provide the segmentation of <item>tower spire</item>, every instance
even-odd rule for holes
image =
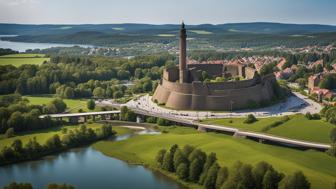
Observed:
[[[180,32],[179,50],[179,79],[180,83],[184,83],[187,82],[187,74],[186,57],[186,38],[187,38],[185,26],[183,19],[182,22]]]

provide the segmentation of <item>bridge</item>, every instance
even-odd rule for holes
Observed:
[[[112,111],[106,111],[94,112],[76,113],[69,113],[51,114],[41,115],[38,117],[42,119],[46,117],[54,118],[57,120],[63,120],[63,118],[68,118],[70,123],[86,122],[88,117],[92,117],[93,121],[95,121],[97,116],[99,116],[101,120],[112,119],[113,117],[113,115],[120,114],[120,110],[116,110]]]
[[[236,137],[241,137],[256,140],[263,143],[266,142],[279,144],[285,146],[306,149],[313,149],[320,150],[324,151],[330,149],[331,145],[300,140],[277,136],[262,133],[258,133],[247,131],[242,131],[236,128],[229,127],[209,124],[204,124],[197,121],[186,119],[179,118],[173,115],[153,112],[148,111],[131,107],[129,107],[133,112],[137,114],[137,122],[141,122],[143,116],[149,116],[161,118],[180,124],[197,128],[200,131],[211,131],[220,132],[232,135]],[[96,116],[100,116],[101,120],[105,120],[112,119],[114,114],[120,114],[120,110],[116,110],[112,111],[93,112],[81,113],[57,114],[41,115],[40,118],[48,117],[55,118],[62,121],[62,118],[69,118],[69,122],[77,123],[81,117],[85,123],[88,117],[88,116],[92,116],[94,121]]]

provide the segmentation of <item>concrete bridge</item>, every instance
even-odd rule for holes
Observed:
[[[54,118],[57,120],[63,120],[64,118],[68,118],[70,123],[86,122],[88,118],[88,117],[92,117],[93,121],[95,121],[98,116],[101,120],[103,120],[112,119],[114,114],[120,114],[120,110],[115,110],[113,111],[106,111],[94,112],[76,113],[66,113],[54,114],[40,115],[39,118],[43,118],[47,117]]]
[[[224,133],[229,134],[235,137],[240,137],[252,139],[264,143],[272,143],[279,144],[283,146],[293,147],[297,148],[306,149],[315,149],[324,151],[330,148],[331,146],[327,144],[318,143],[287,138],[283,137],[266,134],[246,131],[242,131],[236,128],[224,126],[205,124],[192,120],[184,119],[168,114],[157,113],[129,107],[133,112],[137,114],[137,122],[139,123],[143,121],[145,116],[149,116],[161,118],[180,124],[188,126],[192,126],[200,131],[211,131],[220,132]],[[120,114],[120,110],[113,111],[92,112],[82,113],[58,114],[41,115],[40,118],[43,118],[47,116],[61,120],[64,118],[69,118],[69,121],[73,123],[77,123],[81,118],[83,122],[86,122],[88,116],[92,116],[93,120],[98,116],[100,116],[101,120],[107,120],[112,118],[116,114]]]
[[[230,134],[236,137],[240,137],[252,139],[264,143],[274,143],[279,144],[285,146],[298,148],[305,149],[315,149],[325,151],[323,150],[328,150],[331,146],[328,144],[318,143],[294,139],[290,139],[285,137],[276,136],[267,134],[251,132],[247,131],[242,131],[236,128],[224,126],[205,124],[192,120],[177,118],[172,115],[158,114],[154,112],[150,112],[142,110],[136,109],[131,108],[136,114],[149,116],[158,117],[169,120],[173,122],[195,127],[200,131],[210,131],[221,132],[225,133]]]

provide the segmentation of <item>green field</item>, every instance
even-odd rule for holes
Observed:
[[[168,149],[171,145],[176,144],[183,146],[187,144],[193,145],[207,152],[216,152],[220,165],[225,166],[232,166],[234,162],[239,160],[246,163],[255,164],[261,161],[266,161],[270,163],[277,169],[287,174],[292,173],[297,170],[303,171],[311,183],[313,188],[328,189],[332,188],[336,177],[336,158],[331,157],[324,153],[311,150],[307,151],[303,151],[257,143],[249,140],[238,138],[233,138],[227,135],[212,133],[197,133],[197,131],[191,128],[171,127],[169,133],[160,135],[138,135],[127,140],[115,142],[103,141],[94,144],[93,147],[107,155],[111,156],[133,163],[143,163],[153,168],[155,162],[154,158],[158,150],[162,148]]]
[[[61,131],[62,128],[66,128],[69,130],[67,131],[76,129],[79,125],[77,126],[71,126],[57,127],[45,129],[29,132],[21,133],[14,137],[10,138],[6,138],[0,137],[0,151],[5,146],[10,146],[14,140],[19,139],[21,140],[23,144],[26,144],[29,140],[34,138],[35,137],[40,144],[45,144],[46,141],[54,135],[58,134],[61,138],[63,135]],[[122,135],[130,132],[132,131],[128,128],[118,127],[113,127],[113,128],[117,133],[117,135]],[[95,123],[91,123],[93,124],[86,124],[88,128],[91,128],[96,129],[101,127],[101,124]]]
[[[279,126],[271,129],[266,132],[267,133],[279,136],[302,140],[325,143],[331,143],[329,136],[330,130],[336,126],[322,120],[310,120],[306,119],[304,115],[298,114],[296,115],[290,116],[290,120]],[[202,122],[206,123],[228,126],[237,128],[246,131],[262,132],[262,129],[266,126],[272,123],[281,119],[281,117],[273,117],[271,118],[259,118],[257,122],[251,124],[247,124],[243,123],[246,118],[237,118],[215,119],[209,119]]]
[[[79,112],[77,111],[80,109],[81,109],[86,112],[92,111],[88,109],[87,108],[87,104],[86,106],[87,100],[77,99],[63,99],[63,100],[67,105],[67,110],[73,113]],[[41,105],[50,103],[51,101],[55,99],[54,97],[38,96],[23,96],[29,100],[30,104],[37,105]]]
[[[27,64],[39,65],[43,63],[45,61],[49,61],[50,59],[51,58],[47,58],[42,54],[15,54],[11,55],[8,55],[0,56],[0,65],[12,65],[18,67],[22,65]]]
[[[156,36],[163,37],[174,37],[176,35],[172,34],[159,34]]]
[[[202,35],[206,35],[213,34],[213,33],[208,31],[202,30],[188,30],[191,32]]]

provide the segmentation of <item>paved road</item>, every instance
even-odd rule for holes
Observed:
[[[298,93],[293,92],[293,96],[289,97],[286,101],[272,106],[253,110],[245,110],[229,112],[224,112],[198,111],[192,111],[174,110],[159,106],[151,100],[151,96],[147,95],[140,97],[135,100],[131,100],[125,104],[126,106],[143,110],[156,112],[162,114],[166,114],[173,115],[180,118],[187,119],[195,120],[211,118],[222,118],[241,117],[245,117],[249,114],[253,114],[257,117],[271,117],[289,115],[300,113],[304,114],[308,112],[312,113],[318,113],[322,109],[321,105],[308,98]],[[108,105],[116,105],[109,101],[102,101],[101,104]]]

